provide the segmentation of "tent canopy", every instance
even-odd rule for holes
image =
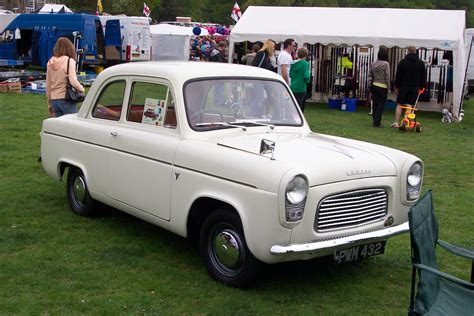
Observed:
[[[364,8],[291,7],[266,7],[250,6],[232,30],[230,40],[234,42],[251,41],[263,41],[269,38],[279,42],[291,37],[298,43],[323,44],[372,45],[376,46],[383,45],[390,47],[394,46],[405,47],[412,45],[428,48],[454,49],[459,41],[463,41],[463,37],[465,26],[465,11],[453,10],[422,10],[400,9]]]
[[[457,120],[462,101],[462,89],[464,81],[465,57],[464,39],[465,19],[465,11],[457,10],[429,10],[407,9],[371,8],[339,8],[317,7],[269,7],[249,6],[232,30],[230,37],[230,48],[233,49],[233,43],[247,41],[255,42],[271,39],[277,42],[282,42],[288,38],[292,38],[299,44],[307,43],[312,44],[320,43],[324,45],[332,44],[339,45],[371,45],[375,47],[382,45],[389,47],[399,46],[403,48],[413,45],[417,47],[436,48],[453,51],[454,71],[453,92],[453,114]]]
[[[193,27],[189,27],[173,25],[169,24],[155,24],[157,25],[152,25],[150,26],[150,30],[151,34],[172,35],[179,35],[190,36],[194,35],[193,32]],[[201,29],[201,34],[199,35],[208,35],[208,31],[206,29],[202,28]]]
[[[45,4],[39,11],[38,13],[74,13],[68,7],[62,4]]]

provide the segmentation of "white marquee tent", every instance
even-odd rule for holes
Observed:
[[[73,11],[71,10],[66,6],[62,4],[45,4],[39,11],[38,13],[42,14],[55,13],[73,13]]]
[[[462,100],[462,89],[464,80],[465,64],[464,34],[465,26],[465,11],[455,10],[428,10],[406,9],[364,8],[291,7],[269,7],[249,6],[232,30],[230,38],[230,49],[233,49],[234,43],[246,41],[264,41],[268,39],[272,39],[277,42],[281,42],[288,38],[293,38],[300,46],[304,43],[314,44],[319,43],[324,45],[331,44],[362,45],[407,47],[411,45],[427,48],[437,48],[453,51],[454,78],[453,83],[453,114],[457,119]]]
[[[18,15],[19,14],[11,14],[1,13],[0,11],[0,35],[4,30]]]
[[[193,35],[193,27],[178,26],[169,24],[159,24],[155,25],[151,25],[150,28],[152,47],[152,60],[188,60],[190,51],[190,40]],[[208,30],[201,28],[201,35],[208,35]]]

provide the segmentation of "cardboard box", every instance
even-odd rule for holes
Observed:
[[[8,84],[8,92],[11,93],[21,93],[21,83],[19,82],[11,82],[9,83]]]
[[[0,93],[4,93],[8,92],[8,84],[6,83],[0,83]]]
[[[106,46],[105,49],[105,54],[106,60],[120,60],[121,56],[120,55],[120,51],[114,46]]]

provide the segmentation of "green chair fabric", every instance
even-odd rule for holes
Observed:
[[[474,284],[460,279],[440,271],[436,259],[436,246],[439,245],[452,253],[472,260],[474,266],[474,250],[452,245],[437,238],[439,229],[434,210],[432,192],[428,191],[415,205],[411,207],[408,215],[409,219],[410,232],[412,251],[412,258],[413,268],[411,301],[409,311],[409,315],[474,315]],[[418,271],[419,279],[415,299],[414,293],[416,278],[416,271]]]

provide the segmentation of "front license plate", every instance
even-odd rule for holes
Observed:
[[[345,249],[335,250],[334,254],[334,258],[336,263],[350,262],[358,260],[363,259],[376,255],[383,254],[385,249],[386,241],[378,241],[380,242],[371,243],[363,245],[360,245]]]

